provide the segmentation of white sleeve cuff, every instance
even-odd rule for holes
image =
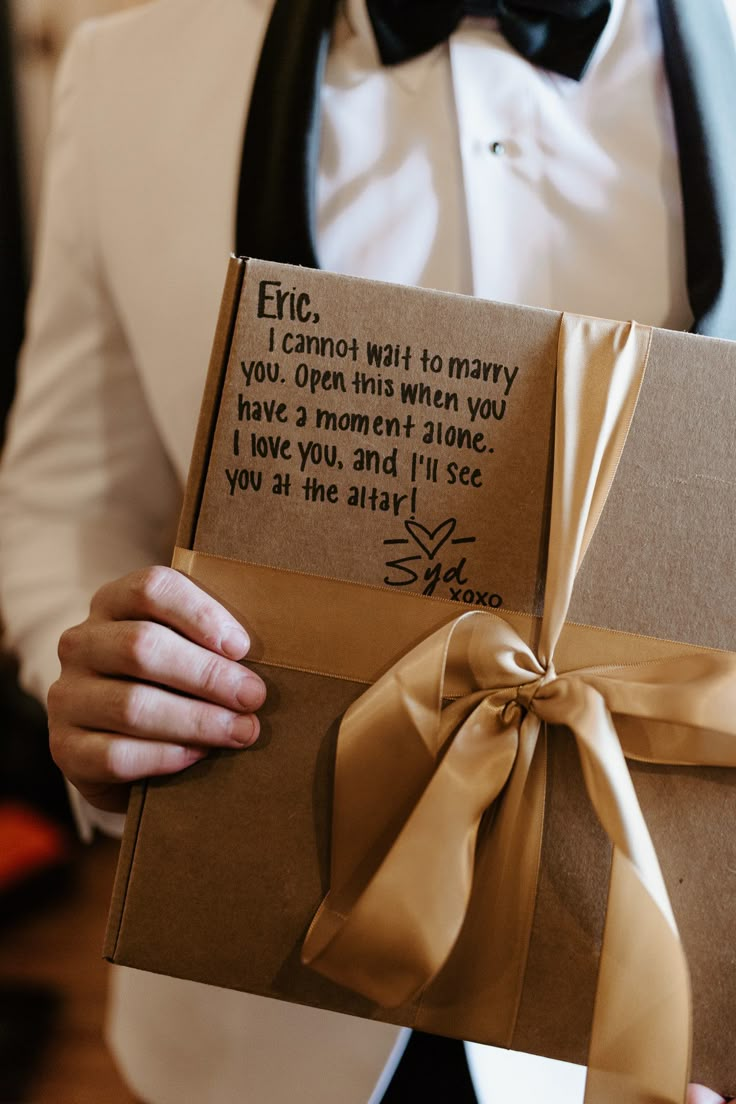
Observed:
[[[126,818],[124,813],[116,813],[97,809],[88,802],[72,784],[67,782],[70,802],[80,836],[86,842],[91,842],[96,829],[104,834],[118,839],[122,838]]]

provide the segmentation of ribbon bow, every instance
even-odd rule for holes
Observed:
[[[308,932],[301,958],[321,973],[389,1008],[421,996],[420,1026],[432,1028],[432,1014],[473,987],[477,941],[462,942],[472,890],[483,895],[483,1022],[500,1045],[510,1045],[523,981],[535,897],[544,805],[545,725],[565,725],[575,737],[588,794],[614,850],[589,1057],[586,1101],[602,1104],[682,1103],[689,1077],[690,999],[687,966],[658,862],[625,761],[625,754],[655,762],[736,765],[736,656],[673,645],[673,653],[637,663],[584,666],[566,645],[565,620],[575,577],[605,503],[634,412],[646,362],[650,333],[647,328],[563,315],[559,343],[552,506],[544,612],[537,646],[532,648],[511,622],[488,611],[467,612],[437,631],[401,659],[346,711],[338,739],[333,817],[331,887]]]
[[[523,3],[511,0],[393,0],[366,0],[382,62],[388,65],[400,63],[427,51],[446,39],[465,15],[497,17],[501,32],[513,48],[533,64],[578,80],[582,77],[609,16],[611,6],[609,0],[539,0]]]

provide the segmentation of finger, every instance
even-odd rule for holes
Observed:
[[[186,697],[152,685],[119,679],[95,678],[62,679],[52,687],[49,700],[49,713],[56,727],[95,730],[148,740],[208,748],[240,748],[248,746],[256,740],[259,732],[258,720],[253,714],[236,712],[208,702]]]
[[[59,652],[62,665],[80,667],[89,671],[158,684],[239,712],[252,712],[262,705],[266,695],[265,685],[259,677],[235,661],[195,644],[160,624],[143,621],[89,622],[68,631],[60,641]]]
[[[686,1098],[686,1104],[723,1104],[727,1098],[702,1085],[693,1083],[689,1085]]]
[[[89,731],[84,733],[84,739],[79,741],[75,756],[75,765],[72,780],[83,792],[95,789],[102,790],[110,786],[119,786],[149,777],[162,776],[180,772],[205,757],[207,753],[205,749],[122,736],[113,736],[109,733]]]
[[[246,632],[233,616],[218,602],[184,575],[170,568],[156,566],[141,570],[102,587],[92,599],[91,612],[95,618],[119,621],[136,620],[152,621],[169,626],[195,643],[235,659],[241,659],[247,652],[250,642]]]

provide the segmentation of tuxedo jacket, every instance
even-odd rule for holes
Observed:
[[[272,0],[159,0],[154,4],[81,28],[65,58],[57,85],[55,116],[21,381],[2,475],[2,596],[9,640],[20,654],[25,682],[42,700],[59,670],[55,651],[60,632],[86,617],[90,595],[103,583],[143,564],[169,560],[228,255],[237,245],[248,250],[258,211],[241,227],[245,240],[235,243],[242,132]],[[398,1029],[132,971],[115,971],[107,1036],[132,1088],[152,1104],[225,1104],[237,1100],[290,1104],[295,1095],[324,1104],[360,1104],[381,1098],[381,1071],[398,1042]],[[736,338],[736,204],[731,197],[736,164],[733,106],[736,101],[736,56],[720,0],[660,0],[667,19],[668,59],[683,173],[688,269],[693,312],[699,330]]]

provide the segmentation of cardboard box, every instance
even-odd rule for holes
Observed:
[[[182,775],[137,787],[131,801],[107,933],[105,956],[117,963],[578,1062],[586,1062],[610,872],[610,846],[590,806],[571,733],[554,726],[548,738],[544,829],[528,951],[511,1034],[497,1038],[480,971],[461,993],[434,1003],[418,995],[391,1009],[320,974],[300,961],[305,934],[329,886],[335,743],[341,717],[372,681],[424,636],[467,610],[497,611],[538,636],[547,561],[559,313],[381,284],[262,262],[231,260],[179,532],[179,564],[241,616],[254,642],[249,662],[269,684],[260,742],[251,752],[214,754]],[[654,329],[643,384],[612,488],[576,581],[567,621],[584,626],[588,664],[640,661],[639,636],[653,658],[670,655],[675,640],[702,650],[736,651],[736,419],[736,344]],[[736,876],[735,793],[732,772],[724,767],[631,762],[635,788],[656,848],[691,969],[694,1012],[693,1078],[736,1093],[736,1059],[730,1026],[736,995],[733,925]],[[466,924],[484,938],[474,896]],[[481,837],[492,829],[493,811],[481,822]]]

